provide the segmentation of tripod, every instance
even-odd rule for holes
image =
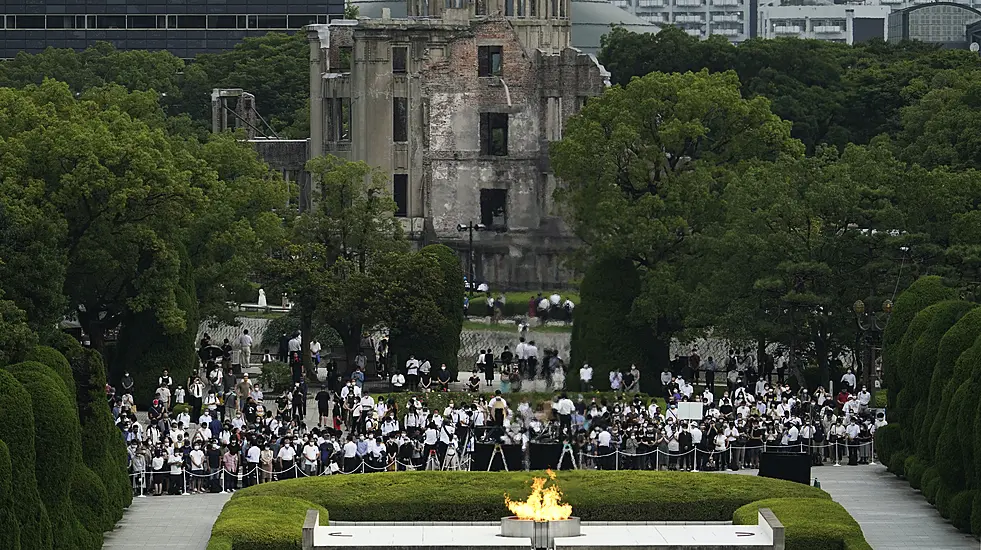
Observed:
[[[487,471],[490,472],[492,467],[495,456],[500,455],[505,471],[509,471],[508,465],[501,444],[497,443],[495,446],[490,456],[488,464]]]
[[[424,470],[439,470],[441,469],[438,457],[436,450],[430,450]]]
[[[579,469],[575,458],[575,454],[573,448],[569,442],[564,442],[562,450],[560,456],[557,463],[557,468],[561,470],[564,461],[567,455],[571,463],[573,469]]]

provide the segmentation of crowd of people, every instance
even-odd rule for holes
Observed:
[[[434,370],[428,361],[411,357],[391,381],[393,389],[411,392],[401,408],[396,398],[376,399],[365,389],[364,365],[357,365],[341,381],[324,383],[313,398],[317,408],[316,422],[307,423],[308,384],[299,355],[299,335],[295,335],[285,343],[292,376],[292,388],[270,397],[246,373],[238,377],[228,358],[227,339],[218,353],[202,354],[200,366],[188,380],[176,383],[166,370],[159,375],[156,397],[141,421],[133,404],[131,376],[124,376],[118,389],[107,385],[107,395],[128,446],[134,493],[141,495],[180,494],[210,491],[232,491],[252,484],[301,476],[417,469],[467,469],[480,445],[512,446],[522,458],[509,469],[530,468],[535,449],[562,449],[555,467],[708,471],[758,467],[763,450],[809,452],[814,464],[861,464],[871,462],[873,433],[886,422],[869,407],[870,395],[849,370],[842,378],[839,392],[797,390],[733,354],[717,371],[725,375],[724,385],[715,380],[714,358],[701,365],[696,349],[680,369],[677,363],[666,367],[660,378],[663,396],[650,397],[637,393],[642,376],[636,365],[609,373],[613,399],[571,395],[565,390],[566,366],[555,350],[540,352],[534,342],[520,338],[515,350],[482,350],[467,384],[468,397],[440,407],[430,406],[431,391],[447,391],[451,379],[445,364]],[[519,391],[523,379],[551,379],[555,399],[533,406]],[[593,389],[593,368],[586,363],[578,371],[583,391]],[[201,350],[214,348],[207,337],[201,343]],[[499,390],[487,391],[499,378]]]

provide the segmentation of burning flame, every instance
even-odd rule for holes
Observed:
[[[505,503],[509,510],[519,519],[538,521],[551,521],[568,519],[573,511],[571,505],[561,503],[562,495],[560,490],[554,483],[556,476],[551,470],[546,470],[548,477],[553,481],[553,485],[545,487],[547,480],[543,478],[534,478],[532,484],[532,491],[526,501],[512,501],[509,496],[505,493]]]

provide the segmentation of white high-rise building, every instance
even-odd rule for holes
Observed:
[[[703,39],[713,34],[724,36],[734,43],[740,42],[750,37],[753,29],[751,18],[755,10],[756,0],[611,0],[612,3],[648,22],[659,25],[673,25],[683,29],[690,35]]]

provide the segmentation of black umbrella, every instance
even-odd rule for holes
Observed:
[[[199,350],[198,354],[202,361],[206,362],[217,358],[223,356],[223,351],[221,347],[214,345],[210,345],[203,347]]]

